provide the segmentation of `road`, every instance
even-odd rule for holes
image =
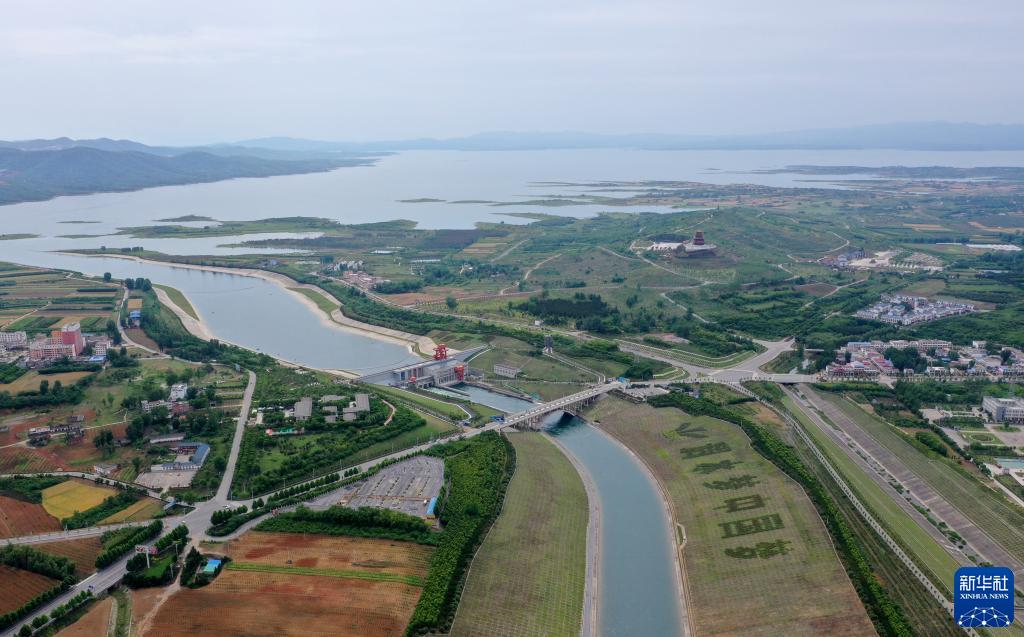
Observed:
[[[226,502],[229,498],[231,483],[235,470],[246,423],[251,410],[251,404],[257,380],[254,372],[248,370],[248,382],[243,395],[242,405],[236,423],[235,432],[225,471],[225,476],[220,485],[214,499],[219,502]]]
[[[933,516],[946,524],[963,538],[969,547],[986,561],[1011,568],[1017,577],[1024,577],[1024,565],[918,475],[909,469],[897,455],[879,442],[840,409],[820,396],[808,386],[802,386],[801,391],[809,404],[822,413],[865,452],[871,460],[883,467],[927,508]]]
[[[846,433],[827,424],[815,410],[803,394],[788,388],[783,388],[801,411],[815,427],[829,438],[884,492],[916,523],[954,558],[960,565],[968,565],[970,561],[945,535],[925,518],[915,506],[927,506],[922,502],[917,501],[915,492],[900,494],[893,486],[884,467],[879,462],[870,462],[871,455]]]
[[[245,390],[224,478],[215,496],[209,501],[197,504],[187,515],[163,519],[166,531],[180,524],[186,524],[194,541],[205,537],[214,511],[228,505],[228,498],[230,487],[237,461],[244,429],[251,407],[251,403],[256,384],[256,375],[249,371],[249,381]],[[20,626],[66,602],[83,590],[104,591],[118,583],[126,571],[126,564],[131,555],[130,553],[117,562],[97,572],[73,586],[64,594],[59,596],[32,613],[7,631],[0,633],[0,637],[13,637]],[[86,477],[95,478],[86,474],[77,474]]]

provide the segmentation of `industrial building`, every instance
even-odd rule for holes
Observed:
[[[485,345],[450,355],[444,345],[438,345],[433,360],[423,361],[382,372],[370,374],[359,378],[360,382],[382,385],[402,387],[419,387],[446,386],[459,383],[471,374],[466,361],[486,349]]]
[[[498,363],[493,366],[493,370],[496,375],[515,380],[522,371],[522,369],[507,363]]]

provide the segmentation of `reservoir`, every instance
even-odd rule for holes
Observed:
[[[332,323],[318,311],[314,311],[293,294],[276,284],[260,278],[174,267],[169,265],[115,258],[78,256],[65,254],[25,252],[12,259],[24,264],[65,269],[96,275],[109,271],[114,278],[143,278],[179,289],[186,295],[212,334],[220,339],[294,363],[322,369],[339,369],[361,374],[387,369],[420,360],[402,344],[377,339]]]

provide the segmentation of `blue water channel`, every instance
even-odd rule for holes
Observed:
[[[670,636],[683,634],[674,540],[671,536],[663,501],[656,485],[644,467],[610,436],[577,418],[567,418],[549,432],[588,470],[597,492],[601,513],[601,551],[599,565],[599,605],[598,634],[603,637]]]
[[[599,501],[601,537],[597,634],[603,637],[666,636],[682,634],[675,547],[663,501],[656,485],[644,466],[607,434],[578,418],[556,413],[545,424],[549,432],[589,473]],[[511,413],[529,408],[533,403],[474,386],[460,385],[459,391],[470,395],[473,401]]]

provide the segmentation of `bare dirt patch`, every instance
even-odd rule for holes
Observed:
[[[83,616],[73,624],[57,633],[57,637],[96,637],[106,635],[109,626],[110,616],[113,606],[113,601],[112,597],[107,597],[97,603]]]
[[[812,296],[819,297],[824,296],[831,293],[835,290],[835,286],[825,283],[809,283],[795,286],[796,289]]]
[[[317,535],[250,532],[224,546],[224,550],[234,561],[264,564],[285,564],[290,558],[295,566],[376,572],[384,570],[390,573],[425,576],[432,549],[413,543],[349,537],[321,536]]]
[[[161,605],[152,620],[143,627],[147,637],[193,637],[197,635],[302,636],[319,635],[373,637],[402,635],[421,592],[420,587],[398,582],[303,574],[233,570],[225,569],[210,586],[195,590],[182,589]],[[425,576],[432,548],[413,544],[374,539],[252,532],[223,546],[223,550],[237,563],[329,569],[339,571],[358,571]]]

